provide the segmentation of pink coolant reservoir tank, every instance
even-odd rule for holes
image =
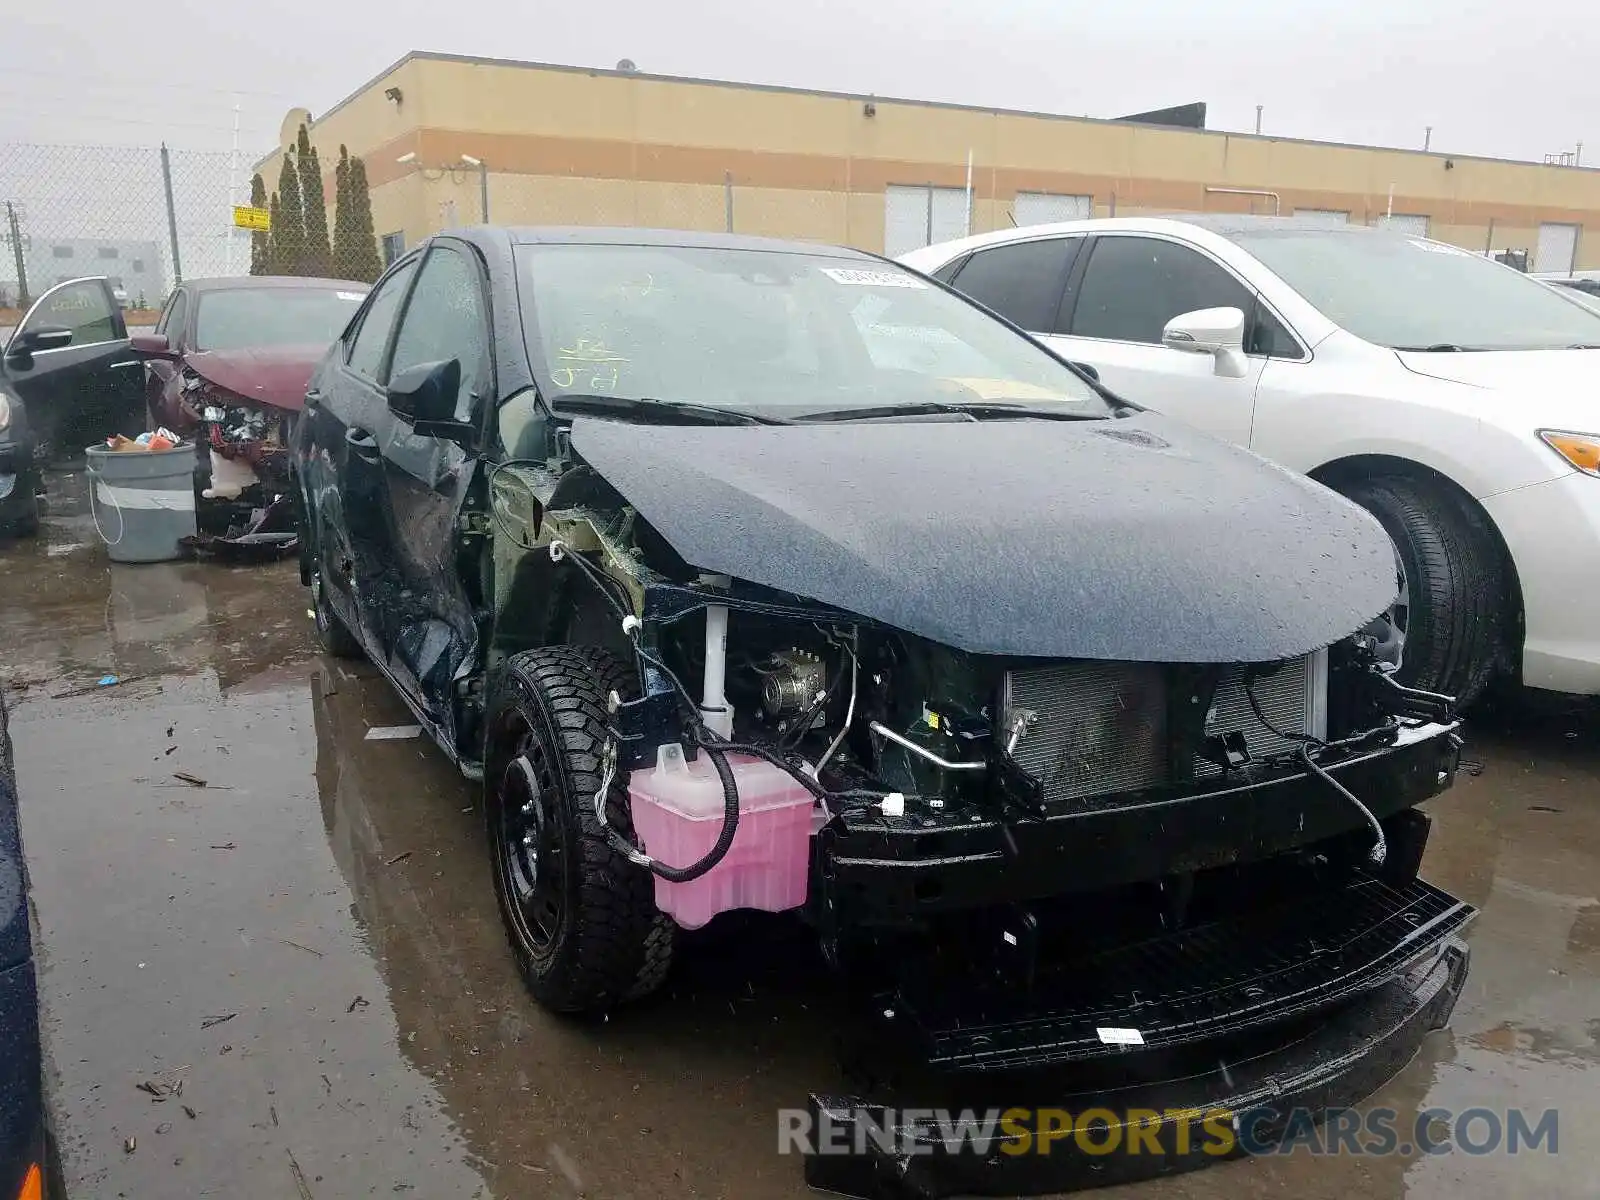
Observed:
[[[739,824],[726,855],[703,876],[683,883],[655,877],[656,906],[685,928],[699,928],[721,912],[741,908],[781,911],[798,907],[806,900],[815,803],[811,792],[786,771],[754,756],[730,753],[726,756],[738,793]],[[706,752],[689,762],[682,746],[673,742],[659,747],[654,768],[633,770],[628,785],[635,834],[646,854],[665,866],[682,868],[700,861],[714,846],[722,831],[727,805],[720,776]],[[725,605],[709,604],[706,611],[706,649],[701,718],[708,730],[725,739],[732,737],[734,712],[724,693],[728,615]],[[727,577],[703,576],[703,582],[726,588]]]
[[[806,900],[814,802],[811,793],[786,772],[757,757],[729,753],[728,764],[737,784],[740,817],[737,831],[725,857],[700,878],[679,884],[655,878],[655,895],[658,908],[685,928],[698,928],[723,911],[739,908],[781,911],[801,906]],[[702,752],[694,762],[687,761],[682,747],[674,743],[661,746],[654,769],[633,771],[628,785],[635,833],[644,851],[663,865],[683,868],[703,858],[717,841],[724,822],[725,800],[721,779],[709,756]]]

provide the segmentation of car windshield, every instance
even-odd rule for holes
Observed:
[[[1252,231],[1234,235],[1235,240],[1332,321],[1366,341],[1402,350],[1536,350],[1600,343],[1600,316],[1519,272],[1474,253],[1434,241],[1378,231],[1302,230]]]
[[[1040,404],[1094,418],[1111,414],[1109,403],[1059,360],[972,305],[894,264],[806,251],[646,245],[565,244],[520,246],[520,270],[532,285],[523,306],[526,340],[544,391],[558,407],[563,394],[702,404],[776,417],[932,403]]]
[[[267,346],[330,344],[337,338],[364,298],[364,291],[327,288],[238,288],[203,293],[199,299],[196,321],[196,349],[221,350]]]

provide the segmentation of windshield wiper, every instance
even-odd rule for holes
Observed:
[[[1056,420],[1098,420],[1106,418],[1101,414],[1046,409],[1037,404],[912,402],[903,404],[857,407],[804,413],[792,419],[796,423],[819,423],[882,419],[903,416],[946,414],[969,417],[974,420],[986,418],[1038,418]]]
[[[552,412],[564,414],[674,419],[681,422],[710,425],[778,425],[790,423],[787,419],[760,415],[756,413],[688,402],[598,394],[562,394],[551,403]]]
[[[1397,346],[1393,349],[1402,352],[1425,353],[1438,353],[1469,352],[1470,348],[1451,343],[1438,343],[1425,346]]]

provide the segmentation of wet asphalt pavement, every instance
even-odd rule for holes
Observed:
[[[0,547],[0,682],[11,696],[24,830],[37,912],[49,1080],[69,1195],[79,1197],[607,1197],[706,1196],[759,1200],[806,1195],[798,1160],[777,1155],[777,1111],[837,1082],[837,997],[804,935],[782,919],[696,939],[660,998],[600,1024],[558,1020],[534,1008],[517,980],[496,914],[474,791],[426,740],[367,740],[369,729],[409,723],[407,711],[372,669],[320,658],[293,565],[110,567],[82,508],[80,479],[57,477],[42,539]],[[1600,1098],[1600,728],[1555,721],[1513,731],[1473,731],[1466,753],[1484,768],[1439,801],[1425,874],[1483,910],[1470,932],[1475,964],[1452,1024],[1371,1103],[1413,1113],[1422,1106],[1560,1108],[1559,1154],[1316,1159],[1304,1154],[1246,1161],[1103,1195],[1159,1198],[1595,1196],[1600,1152],[1587,1130]]]

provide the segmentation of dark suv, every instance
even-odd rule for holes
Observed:
[[[646,995],[666,977],[677,935],[736,907],[795,911],[874,1012],[883,1038],[944,1078],[990,1079],[1047,1068],[1059,1097],[1075,1086],[1157,1107],[1260,1109],[1256,1137],[1281,1128],[1291,1107],[1350,1103],[1379,1085],[1447,1018],[1465,975],[1468,908],[1417,877],[1429,821],[1415,807],[1452,784],[1459,748],[1450,699],[1397,685],[1394,551],[1377,521],[1327,489],[1119,399],[1029,338],[928,278],[857,251],[756,239],[640,231],[479,229],[440,235],[391,268],[314,375],[294,448],[304,578],[328,650],[371,657],[460,770],[481,781],[489,857],[511,946],[537,1000],[558,1011],[605,1009]],[[812,1160],[813,1183],[853,1191],[946,1171],[926,1192],[1047,1188],[1201,1164],[1200,1151],[1119,1159],[897,1160],[875,1140],[853,1158]],[[852,1104],[817,1096],[817,1114],[847,1121]]]

